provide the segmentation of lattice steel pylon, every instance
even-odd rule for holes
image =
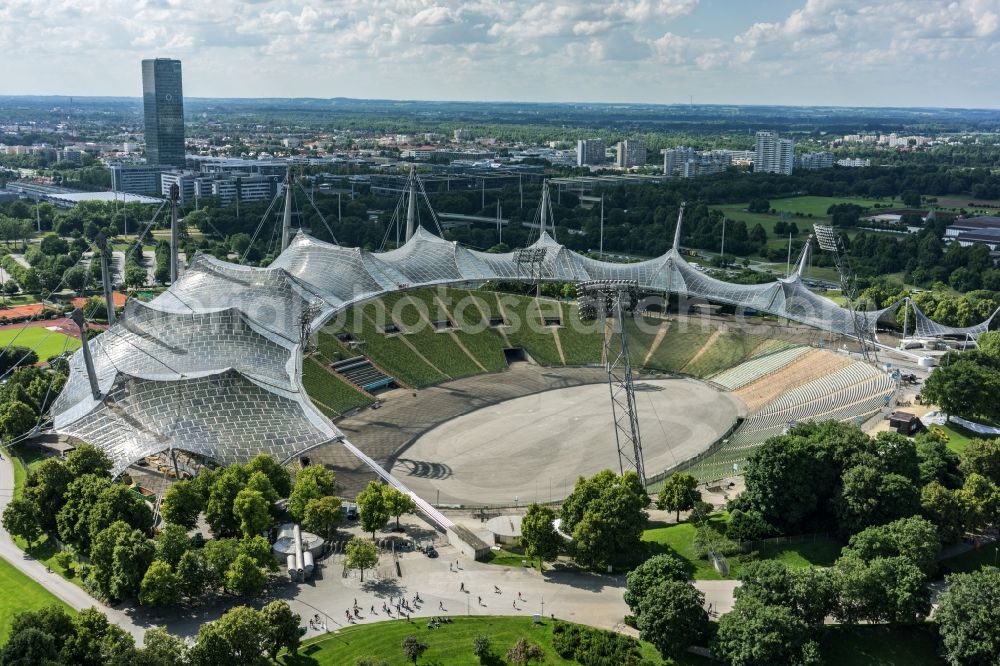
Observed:
[[[864,311],[859,313],[857,307],[858,291],[856,277],[850,265],[847,253],[840,235],[830,226],[815,224],[814,229],[819,249],[833,253],[836,267],[840,276],[842,293],[847,300],[847,306],[855,335],[861,345],[862,355],[867,362],[878,362],[877,348],[874,337],[875,321],[869,323],[867,315]]]
[[[626,330],[624,326],[625,314],[634,310],[638,301],[638,282],[633,280],[583,281],[576,286],[581,320],[605,319],[604,342],[604,354],[612,407],[612,417],[621,474],[630,469],[636,472],[644,487],[646,481],[640,432]],[[619,345],[613,344],[617,338]]]

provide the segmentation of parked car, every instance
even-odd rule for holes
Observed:
[[[429,545],[424,548],[424,554],[429,558],[434,558],[438,557],[438,553],[432,545]]]

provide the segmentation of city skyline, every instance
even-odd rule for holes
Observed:
[[[210,9],[190,3],[96,1],[84,7],[68,1],[44,5],[34,0],[13,0],[0,9],[0,42],[6,45],[8,69],[0,94],[136,96],[135,61],[165,56],[186,61],[185,86],[189,97],[337,97],[393,99],[570,102],[744,104],[998,108],[1000,96],[995,62],[1000,31],[1000,0],[921,1],[881,3],[852,0],[782,0],[770,3],[728,3],[721,0],[640,0],[556,2],[537,5],[520,0],[503,3],[376,0],[315,6],[307,2],[217,2]]]

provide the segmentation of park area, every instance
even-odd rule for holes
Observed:
[[[65,351],[73,351],[80,347],[80,341],[75,337],[69,336],[58,330],[51,330],[45,326],[31,326],[26,328],[22,327],[15,327],[0,329],[0,348],[5,348],[9,345],[35,350],[40,361],[46,361],[61,354]]]
[[[362,656],[394,666],[404,666],[410,663],[405,657],[401,645],[406,636],[413,635],[429,646],[417,663],[441,666],[455,666],[480,663],[501,664],[508,648],[521,637],[540,646],[545,653],[544,659],[530,663],[542,665],[568,665],[581,663],[559,657],[553,645],[555,623],[548,619],[535,626],[529,619],[514,617],[454,617],[451,622],[429,630],[423,621],[392,621],[351,627],[303,645],[297,656],[286,655],[278,661],[289,666],[315,666],[352,665]],[[823,638],[824,663],[828,666],[937,666],[944,663],[937,656],[935,631],[931,625],[892,628],[883,626],[828,627]],[[640,643],[640,654],[652,665],[705,666],[718,662],[691,654],[675,661],[663,661],[651,644]],[[494,659],[480,662],[473,654],[473,640],[480,633],[490,637]]]
[[[403,639],[410,634],[430,646],[417,663],[444,666],[464,666],[481,662],[473,654],[473,639],[481,633],[490,638],[494,660],[480,663],[508,664],[503,658],[509,648],[521,637],[540,646],[545,654],[544,659],[530,663],[542,665],[568,665],[580,662],[560,658],[553,646],[553,631],[558,623],[547,620],[535,625],[531,619],[519,617],[454,617],[451,622],[443,624],[438,628],[428,629],[423,618],[409,622],[401,620],[349,627],[304,646],[297,657],[286,655],[282,661],[289,666],[352,666],[360,656],[384,661],[392,666],[402,666],[409,663],[401,648]],[[707,659],[692,656],[678,662],[663,662],[652,645],[643,642],[640,647],[641,654],[653,664],[676,664],[680,666],[700,666],[714,663]]]
[[[9,562],[0,557],[0,588],[6,592],[0,601],[0,645],[6,642],[10,632],[14,616],[24,611],[35,610],[48,606],[57,605],[69,609],[64,603],[41,586],[22,573]]]
[[[771,559],[779,561],[793,568],[802,568],[812,566],[831,566],[840,554],[841,544],[835,540],[825,536],[808,537],[786,541],[773,540],[745,553],[736,554],[725,558],[730,570],[725,577],[717,571],[709,560],[700,556],[696,543],[697,529],[693,523],[681,523],[649,529],[643,533],[642,539],[649,544],[655,553],[665,552],[677,555],[687,563],[692,577],[697,580],[737,579],[743,565],[755,560]],[[708,522],[712,529],[724,536],[728,515],[724,512],[711,515]]]

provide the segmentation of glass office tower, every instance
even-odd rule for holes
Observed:
[[[183,102],[181,61],[172,59],[148,59],[142,61],[143,97],[147,163],[153,165],[171,166],[181,168],[185,166]]]

